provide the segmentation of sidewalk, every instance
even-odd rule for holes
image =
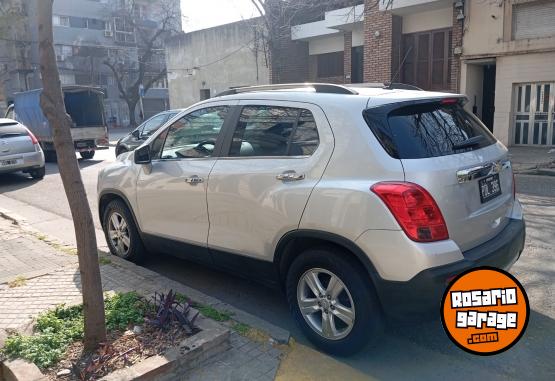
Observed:
[[[28,333],[33,319],[43,312],[60,304],[76,304],[81,302],[81,284],[76,255],[60,244],[50,241],[39,233],[30,228],[17,225],[5,218],[0,217],[0,252],[2,256],[2,267],[0,271],[0,331],[8,329]],[[268,341],[252,340],[232,331],[231,340],[231,349],[207,361],[189,373],[189,380],[274,380],[282,355],[282,351],[270,345]],[[204,304],[215,305],[214,300],[176,282],[116,257],[110,256],[101,261],[101,274],[104,291],[124,292],[135,291],[145,296],[151,296],[155,291],[166,292],[171,289]],[[235,315],[232,318],[244,320],[245,316]]]
[[[539,169],[546,172],[542,174],[550,174],[551,170],[555,176],[555,148],[545,147],[537,147],[513,146],[509,148],[509,156],[515,173],[526,173],[526,172]]]

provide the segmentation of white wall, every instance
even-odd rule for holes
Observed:
[[[473,106],[476,104],[478,117],[482,117],[483,86],[483,79],[484,67],[480,64],[471,64],[463,63],[461,70],[461,86],[460,91],[468,97],[468,101],[464,108],[469,112],[472,112]],[[476,103],[473,102],[476,98]]]
[[[423,12],[409,14],[402,16],[402,30],[403,34],[445,28],[450,28],[453,24],[453,20],[452,7],[431,10]]]
[[[172,38],[166,44],[166,51],[170,99],[170,107],[179,108],[190,106],[200,100],[200,89],[210,89],[211,97],[231,87],[269,84],[269,69],[266,65],[264,53],[260,47],[258,54],[258,60],[253,50],[254,46],[253,39],[254,34],[252,24],[257,20],[242,21],[213,28],[197,31]]]
[[[352,45],[353,47],[358,46],[363,46],[364,44],[364,32],[363,27],[361,27],[353,29],[352,34]]]
[[[337,35],[317,38],[309,41],[309,55],[315,55],[334,52],[343,51],[344,49],[344,36],[342,33]]]
[[[513,84],[518,83],[534,82],[555,81],[555,52],[550,53],[526,54],[498,57],[496,69],[496,93],[495,104],[494,133],[498,139],[502,141],[505,145],[512,143],[512,112]]]

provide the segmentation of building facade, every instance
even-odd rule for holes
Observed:
[[[260,18],[256,18],[174,36],[166,41],[166,50],[171,108],[181,108],[189,106],[201,100],[209,98],[218,93],[233,87],[269,84],[269,63],[260,32],[262,25]]]
[[[497,138],[507,145],[555,146],[555,0],[513,0],[480,2],[467,0],[465,6],[465,30],[463,41],[461,76],[461,92],[466,93],[469,99],[468,108],[476,113],[493,131]]]
[[[53,29],[56,57],[62,85],[82,85],[102,87],[106,95],[104,103],[107,122],[113,125],[124,126],[129,124],[130,118],[127,104],[121,97],[114,74],[104,63],[108,58],[117,63],[120,70],[130,72],[137,69],[141,44],[141,40],[134,27],[127,22],[123,9],[129,5],[128,0],[56,0],[53,5]],[[7,101],[12,98],[14,93],[41,87],[38,59],[38,31],[36,25],[36,4],[37,0],[14,0],[20,3],[27,22],[11,38],[6,40],[3,47],[9,62],[4,62],[1,79]],[[169,100],[166,76],[153,83],[153,87],[144,94],[144,117],[146,118],[168,108]],[[157,27],[160,8],[159,1],[133,0],[133,17],[140,20],[141,26],[150,25],[154,31]],[[149,60],[145,81],[159,73],[165,69],[165,48],[161,45],[156,47],[153,57]],[[172,3],[176,13],[180,15],[179,0]],[[124,88],[132,83],[123,83]],[[139,107],[134,112],[139,116]]]
[[[338,1],[331,8],[302,20],[297,19],[290,27],[290,34],[284,34],[276,45],[275,54],[281,58],[272,60],[271,78],[274,83],[311,81],[341,83],[403,82],[427,90],[463,93],[468,96],[467,110],[479,116],[488,128],[506,145],[555,145],[555,7],[554,0],[367,0],[350,2]]]

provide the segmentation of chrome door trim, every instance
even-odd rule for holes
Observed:
[[[487,163],[482,165],[476,166],[469,168],[460,170],[456,173],[459,184],[467,182],[494,174],[499,174],[502,170],[511,168],[511,164],[509,160],[503,160]]]

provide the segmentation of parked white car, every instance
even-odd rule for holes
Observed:
[[[348,354],[357,351],[377,335],[383,315],[414,317],[416,312],[438,312],[442,294],[449,280],[468,268],[485,265],[508,269],[518,259],[524,247],[525,229],[521,206],[515,196],[513,175],[506,148],[472,115],[463,110],[464,96],[384,87],[348,87],[326,84],[270,86],[236,89],[182,111],[132,153],[124,154],[99,174],[98,188],[100,216],[111,253],[130,260],[140,260],[147,252],[163,252],[184,257],[284,288],[293,315],[311,341],[330,353]]]
[[[30,174],[33,179],[41,180],[45,175],[45,161],[43,152],[38,141],[31,131],[17,121],[10,119],[0,118],[0,174],[6,173],[21,172]]]

